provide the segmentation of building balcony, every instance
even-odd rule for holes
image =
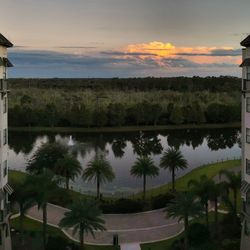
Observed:
[[[244,79],[243,82],[242,91],[245,92],[250,92],[250,79]]]
[[[8,83],[7,80],[3,79],[0,79],[0,92],[2,95],[8,93],[9,91],[8,87]]]

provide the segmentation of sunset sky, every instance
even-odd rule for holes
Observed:
[[[45,0],[41,1],[33,0],[9,0],[1,2],[0,32],[14,43],[15,47],[9,50],[9,57],[15,67],[10,70],[10,77],[142,77],[151,76],[160,77],[201,75],[199,76],[226,75],[240,76],[240,70],[238,66],[241,60],[241,54],[240,41],[250,33],[250,0],[107,0]]]

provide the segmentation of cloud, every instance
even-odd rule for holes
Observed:
[[[54,48],[65,49],[96,49],[99,47],[93,46],[59,46]]]
[[[205,74],[212,75],[221,74],[228,71],[228,75],[235,71],[234,76],[238,71],[237,62],[240,58],[241,50],[226,47],[220,48],[197,47],[193,48],[187,47],[177,47],[169,43],[153,42],[149,43],[128,45],[127,47],[121,49],[102,51],[89,51],[81,54],[71,53],[67,48],[76,48],[79,46],[71,47],[65,47],[64,52],[39,50],[24,49],[20,48],[16,50],[10,50],[9,57],[15,67],[10,70],[11,76],[16,77],[113,77],[157,76],[190,75],[200,75]]]

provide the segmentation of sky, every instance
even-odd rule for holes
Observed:
[[[241,48],[239,43],[250,33],[249,18],[250,0],[110,0],[21,0],[9,0],[1,2],[0,32],[15,44],[14,48],[9,49],[9,58],[15,66],[9,70],[9,77],[42,78],[53,77],[74,78],[109,77],[146,77],[150,76],[159,77],[188,76],[214,76],[225,75],[240,76]]]

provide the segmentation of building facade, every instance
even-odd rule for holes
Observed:
[[[12,188],[8,184],[8,126],[7,122],[8,100],[8,95],[7,72],[7,68],[13,66],[10,62],[7,57],[7,49],[13,46],[11,42],[6,39],[1,33],[0,36],[0,250],[11,250],[11,243],[9,221],[9,217],[10,213],[8,196],[13,192]]]
[[[242,71],[242,130],[242,173],[242,182],[241,191],[243,202],[243,218],[242,229],[241,246],[241,250],[246,250],[250,249],[250,36],[246,37],[240,44],[244,47],[242,50],[242,65],[241,63]]]

